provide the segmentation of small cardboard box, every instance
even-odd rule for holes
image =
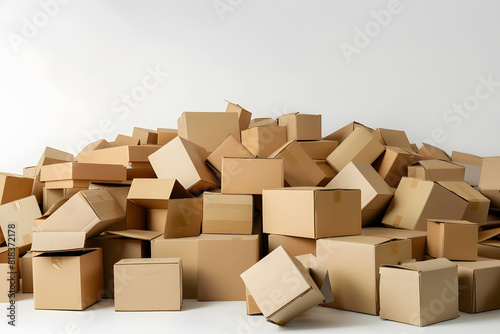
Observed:
[[[456,194],[468,202],[468,205],[462,218],[464,220],[476,223],[482,223],[486,222],[488,214],[490,204],[490,200],[484,196],[478,191],[471,187],[467,182],[463,181],[440,181],[439,184]]]
[[[32,191],[34,183],[34,179],[32,178],[22,177],[17,175],[4,173],[0,173],[0,205],[15,201],[32,195]]]
[[[222,157],[243,157],[252,158],[256,156],[250,152],[250,151],[231,135],[229,135],[207,158],[207,162],[219,172],[223,171],[222,170]]]
[[[198,237],[189,237],[165,239],[161,236],[151,241],[151,258],[162,258],[177,257],[182,259],[183,276],[182,280],[183,296],[185,298],[196,299],[197,297],[198,286],[197,277],[197,247]]]
[[[459,317],[458,302],[458,285],[457,266],[446,259],[441,258],[422,262],[411,262],[400,265],[383,265],[380,269],[380,318],[409,324],[421,327],[435,323]]]
[[[202,233],[229,234],[252,234],[253,226],[253,199],[252,195],[240,195],[213,193],[205,192],[203,195],[203,212]]]
[[[241,277],[251,294],[260,310],[269,322],[279,325],[284,325],[298,316],[315,306],[323,302],[325,299],[320,290],[303,265],[296,258],[292,256],[283,248],[279,247],[243,273],[242,272]]]
[[[139,139],[139,145],[156,144],[158,140],[158,132],[154,130],[137,127],[134,127],[133,130],[132,137]]]
[[[317,258],[328,265],[330,276],[331,287],[335,300],[331,303],[325,304],[325,306],[340,309],[376,315],[379,313],[379,267],[383,264],[398,264],[402,261],[412,259],[411,240],[401,240],[383,237],[362,235],[364,236],[353,236],[321,239],[317,240]]]
[[[298,141],[299,144],[304,150],[312,159],[325,160],[338,146],[338,142],[330,140],[318,140],[316,141]]]
[[[279,126],[286,126],[287,134],[287,141],[300,140],[321,140],[321,115],[308,114],[304,114],[297,112],[296,113],[292,113],[281,115],[278,119]]]
[[[228,101],[226,100],[228,104],[226,110],[226,112],[234,112],[238,114],[240,132],[241,131],[248,129],[250,122],[252,114],[252,113],[245,109],[239,105]]]
[[[221,192],[228,194],[248,194],[261,195],[263,189],[280,188],[284,186],[284,159],[239,158],[233,158],[223,157],[222,170],[222,187]]]
[[[126,146],[131,145],[135,146],[139,145],[140,141],[140,139],[125,135],[121,134],[118,134],[113,142],[111,146],[115,147],[118,146]]]
[[[405,132],[400,130],[394,130],[378,128],[373,131],[373,134],[382,145],[386,146],[390,146],[397,147],[407,150],[412,150],[411,145]]]
[[[37,201],[34,195],[25,198],[1,205],[0,208],[0,225],[3,238],[7,243],[8,246],[20,247],[27,246],[32,243],[33,228],[32,228],[34,220],[42,215]]]
[[[239,276],[245,271],[258,262],[260,245],[258,235],[234,235],[202,234],[198,239],[198,300],[203,301],[224,301],[245,300],[245,286]]]
[[[367,226],[375,223],[379,223],[393,196],[395,190],[388,185],[369,163],[351,162],[339,172],[326,187],[333,189],[361,189],[361,195],[362,225]]]
[[[33,255],[30,251],[22,257],[22,261],[20,261],[20,274],[22,277],[22,290],[21,288],[22,293],[33,293]]]
[[[356,129],[359,128],[364,128],[368,130],[369,132],[373,132],[374,130],[358,122],[352,122],[323,138],[323,140],[332,140],[337,141],[339,145]]]
[[[277,119],[269,118],[254,118],[256,119],[251,119],[250,123],[249,128],[264,126],[270,126],[268,127],[274,126],[278,126],[278,121]]]
[[[169,142],[173,139],[178,136],[178,132],[177,129],[175,129],[157,128],[158,135],[158,139],[156,144],[163,146]]]
[[[268,158],[273,153],[287,142],[286,127],[282,126],[255,126],[241,132],[241,142],[251,153],[260,158]]]
[[[64,252],[49,252],[43,253],[33,258],[33,271],[34,309],[71,310],[83,310],[96,302],[102,298],[103,283],[102,254],[102,249],[82,249]]]
[[[452,161],[455,163],[459,163],[481,167],[483,162],[483,158],[478,156],[466,153],[454,151],[452,153]]]
[[[373,164],[374,168],[387,183],[390,187],[397,187],[402,177],[408,176],[408,166],[424,158],[413,151],[407,150],[397,147],[387,146],[385,151]]]
[[[313,160],[323,172],[325,176],[321,182],[317,185],[323,187],[327,185],[338,173],[325,161],[327,160]]]
[[[500,157],[489,157],[484,159],[480,178],[479,189],[482,194],[486,196],[491,202],[491,206],[494,208],[500,208]]]
[[[421,147],[418,152],[418,153],[426,159],[434,159],[446,161],[451,162],[452,160],[450,156],[443,150],[437,147],[433,146],[429,144],[423,143]]]
[[[408,166],[408,176],[410,177],[423,179],[427,180],[438,181],[464,181],[465,173],[465,167],[453,163],[440,160],[423,160]]]
[[[89,152],[84,156],[80,157],[79,162],[83,163],[106,164],[114,164],[128,166],[139,163],[149,163],[148,157],[159,149],[160,149],[160,146],[154,145],[126,145],[124,146],[120,146],[102,149],[100,150]]]
[[[372,133],[363,127],[358,127],[326,158],[327,162],[331,165],[334,170],[338,172],[344,168],[350,161],[372,163],[384,152],[385,148],[379,142]]]
[[[444,257],[450,260],[476,261],[477,257],[478,231],[478,224],[473,223],[461,220],[428,220],[427,233],[427,251],[430,256],[438,258]]]
[[[356,235],[361,233],[361,190],[328,189],[317,187],[296,187],[298,188],[268,189],[263,191],[263,233],[286,235],[316,239],[335,236]]]
[[[442,186],[432,181],[403,177],[385,214],[382,220],[382,224],[398,228],[426,231],[427,225],[427,219],[447,219],[458,220],[462,218],[468,205],[468,202]]]
[[[411,241],[412,245],[412,259],[416,259],[418,261],[424,260],[424,256],[426,248],[427,233],[423,231],[418,231],[398,229],[394,228],[380,227],[367,227],[363,228],[361,234],[364,235],[379,236],[391,238],[395,238],[405,240],[407,239]]]
[[[174,311],[181,310],[183,297],[182,294],[182,260],[179,258],[153,258],[149,259],[125,259],[121,260],[114,265],[115,289],[115,311]]]
[[[308,254],[316,255],[316,241],[315,239],[295,237],[275,234],[270,234],[268,237],[268,253],[272,252],[277,248],[281,246],[290,254],[293,256],[296,256]]]

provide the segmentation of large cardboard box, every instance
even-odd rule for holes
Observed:
[[[307,114],[298,113],[298,112],[296,113],[292,113],[279,116],[278,121],[280,126],[286,126],[287,134],[287,141],[300,140],[321,140],[321,115]]]
[[[162,146],[166,144],[179,135],[177,129],[157,128],[158,136],[157,144]]]
[[[251,153],[260,158],[267,158],[279,148],[287,142],[286,127],[282,126],[256,126],[241,132],[241,142]]]
[[[222,170],[222,157],[245,157],[252,158],[256,156],[253,154],[234,137],[230,134],[207,158],[207,162],[219,172],[223,171]]]
[[[270,234],[268,237],[268,253],[270,253],[276,249],[281,246],[290,254],[293,256],[296,256],[308,254],[316,255],[316,241],[315,239],[296,237],[274,234]]]
[[[202,147],[181,137],[176,137],[157,151],[149,156],[151,164],[158,178],[172,178],[176,179],[189,191],[194,194],[199,194],[206,190],[210,190],[219,188],[219,181],[206,164],[205,162],[208,155],[207,151]]]
[[[400,240],[391,238],[363,235],[321,239],[317,240],[317,258],[327,264],[330,275],[331,288],[335,299],[332,303],[325,304],[325,306],[369,314],[378,315],[380,309],[379,302],[379,267],[383,264],[398,264],[402,261],[412,259],[411,240]]]
[[[8,246],[19,247],[27,246],[32,243],[33,227],[33,221],[37,218],[41,216],[41,212],[35,196],[30,196],[25,198],[1,205],[0,208],[0,225],[3,238],[7,243]]]
[[[233,112],[238,114],[240,132],[241,131],[248,129],[252,115],[253,114],[239,105],[228,101],[226,100],[228,104],[226,110],[226,112]]]
[[[318,140],[316,141],[298,141],[299,144],[304,150],[312,159],[325,160],[338,146],[338,142],[330,140]]]
[[[384,152],[385,148],[379,142],[372,133],[363,127],[358,127],[326,158],[327,162],[331,165],[334,170],[338,172],[344,168],[350,161],[372,163]]]
[[[438,258],[444,257],[450,260],[460,260],[475,261],[477,257],[478,231],[478,224],[473,223],[461,220],[428,220],[427,233],[427,251],[430,256]]]
[[[4,173],[0,173],[0,205],[31,196],[34,182],[33,178],[22,177],[17,175]]]
[[[33,254],[30,251],[21,258],[20,265],[20,274],[22,277],[22,287],[21,289],[22,293],[33,293]]]
[[[395,190],[388,185],[369,163],[351,162],[339,172],[328,184],[325,188],[338,189],[361,189],[362,226],[368,226],[372,224],[380,223],[382,217],[394,194]]]
[[[442,186],[432,181],[403,177],[381,222],[386,225],[399,228],[425,231],[427,227],[427,219],[445,219],[458,220],[462,218],[468,205],[468,202]]]
[[[484,159],[480,178],[479,189],[482,194],[486,196],[491,202],[491,206],[495,208],[500,208],[500,157],[489,157]]]
[[[90,152],[84,156],[80,157],[79,162],[83,163],[106,164],[115,164],[127,166],[137,165],[139,163],[145,164],[149,162],[148,157],[159,149],[160,149],[160,146],[154,145],[126,145],[122,146],[112,147]]]
[[[443,150],[439,148],[429,144],[423,143],[421,147],[418,152],[421,155],[426,159],[435,159],[440,160],[447,161],[451,162],[452,160],[450,156]]]
[[[224,301],[245,300],[245,287],[240,277],[242,273],[259,261],[259,235],[230,235],[202,234],[198,239],[198,300],[203,301]]]
[[[203,212],[202,233],[229,234],[252,234],[253,228],[253,214],[254,208],[252,195],[240,195],[213,193],[205,192],[203,195]]]
[[[407,150],[397,147],[387,146],[385,151],[373,164],[374,168],[387,183],[390,187],[397,187],[402,177],[408,176],[408,166],[424,158],[411,150]]]
[[[483,160],[483,158],[478,156],[466,153],[456,151],[452,151],[452,161],[455,163],[460,163],[470,165],[474,165],[479,167],[482,166]]]
[[[465,173],[465,167],[450,162],[439,160],[423,160],[408,166],[408,176],[410,177],[423,179],[427,180],[438,181],[464,181]]]
[[[151,241],[151,258],[160,258],[177,257],[182,259],[183,276],[182,280],[183,298],[197,299],[198,284],[197,279],[198,275],[197,273],[198,269],[197,258],[197,247],[198,237],[189,237],[165,239],[161,236]]]
[[[427,234],[426,232],[422,231],[405,230],[401,229],[382,227],[367,227],[362,229],[361,235],[379,236],[391,238],[403,239],[403,240],[407,239],[411,241],[412,247],[412,259],[416,259],[418,261],[424,260],[424,256],[426,248]]]
[[[33,258],[33,271],[34,305],[34,309],[61,310],[83,310],[96,302],[102,298],[103,282],[102,249],[82,249],[73,251],[61,252],[45,252]]]
[[[328,189],[317,187],[296,187],[298,188],[268,189],[263,191],[263,233],[286,235],[316,239],[335,236],[356,235],[361,233],[361,190]]]
[[[339,129],[334,132],[323,138],[323,140],[332,140],[337,141],[339,145],[356,129],[359,128],[364,128],[368,130],[369,132],[373,132],[374,130],[358,122],[352,122]]]
[[[132,137],[139,139],[139,144],[142,145],[152,144],[156,144],[158,140],[158,132],[154,130],[137,127],[134,127],[133,130]]]
[[[181,310],[183,297],[182,294],[182,260],[179,258],[153,258],[149,259],[125,259],[121,260],[114,265],[115,289],[115,311],[170,311]]]
[[[458,302],[458,283],[457,266],[446,259],[441,258],[422,262],[411,262],[400,265],[383,265],[380,269],[380,318],[395,321],[422,327],[435,323],[459,317]]]
[[[220,192],[230,194],[248,194],[261,195],[263,189],[280,188],[284,186],[284,159],[271,159],[249,158],[233,158],[223,157],[222,170],[222,188]]]
[[[382,145],[386,146],[399,147],[406,150],[412,150],[411,145],[405,132],[400,130],[394,130],[388,129],[378,128],[373,131],[373,134]]]
[[[462,218],[463,220],[467,220],[471,222],[478,223],[482,223],[486,222],[488,214],[490,204],[490,200],[484,196],[478,191],[471,187],[467,182],[463,181],[440,181],[439,184],[456,194],[468,202],[468,205]]]
[[[320,290],[303,265],[283,248],[279,247],[243,273],[242,272],[241,277],[256,303],[259,308],[268,321],[278,325],[284,325],[301,314],[324,301],[324,297]]]

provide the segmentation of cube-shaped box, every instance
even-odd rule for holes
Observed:
[[[33,227],[33,221],[41,216],[41,212],[35,196],[30,196],[25,198],[1,205],[0,208],[0,226],[3,237],[0,238],[0,243],[5,240],[10,247],[21,247],[26,246],[32,243]]]
[[[222,157],[243,157],[252,158],[256,156],[253,154],[234,137],[230,134],[207,158],[207,162],[220,173],[222,170]]]
[[[478,224],[460,220],[428,220],[427,233],[427,251],[430,256],[438,258],[443,257],[452,260],[466,260],[475,261],[477,257],[478,231]]]
[[[418,262],[410,262],[399,265],[384,264],[380,269],[380,318],[409,324],[421,327],[435,323],[459,317],[458,300],[458,284],[457,265],[444,258]]]
[[[308,254],[316,255],[316,241],[315,239],[296,237],[274,234],[270,234],[268,237],[268,254],[281,246],[290,254],[293,256],[296,256]]]
[[[373,164],[373,166],[384,180],[392,187],[397,187],[402,177],[408,176],[408,166],[424,158],[413,151],[404,149],[397,147],[387,146],[385,151]]]
[[[451,157],[443,150],[439,148],[432,145],[423,142],[421,147],[418,151],[418,153],[426,159],[434,159],[446,161],[452,161]]]
[[[313,239],[337,236],[356,235],[361,234],[361,190],[328,189],[317,187],[299,187],[295,188],[273,189],[263,190],[263,232],[267,233],[309,238]]]
[[[400,229],[384,227],[367,227],[362,229],[361,235],[378,236],[387,237],[391,238],[395,238],[405,240],[407,239],[411,241],[412,247],[412,259],[416,259],[418,261],[424,260],[424,258],[426,247],[427,233],[424,231],[417,231]]]
[[[481,172],[479,185],[479,189],[483,195],[487,197],[491,202],[491,206],[494,208],[500,208],[500,157],[489,157],[483,159],[483,163]]]
[[[484,196],[478,191],[471,186],[465,181],[440,181],[439,184],[456,194],[468,202],[468,205],[462,218],[464,220],[476,223],[485,223],[487,219],[490,205],[490,200]]]
[[[82,249],[78,250],[61,252],[45,252],[33,258],[33,271],[34,309],[73,310],[82,310],[101,299],[103,287],[102,249]]]
[[[182,304],[182,260],[179,258],[150,258],[148,259],[125,259],[121,260],[114,265],[115,291],[115,311],[174,311],[181,310]]]
[[[354,121],[337,130],[334,132],[323,138],[323,140],[332,140],[337,141],[339,145],[356,129],[359,128],[364,128],[368,130],[369,132],[373,132],[374,130],[358,122]]]
[[[256,126],[241,132],[241,142],[251,153],[260,158],[267,158],[279,148],[287,142],[286,127],[282,126]]]
[[[132,137],[139,139],[139,144],[142,145],[152,144],[156,144],[158,140],[158,132],[155,130],[142,128],[138,127],[134,127],[133,130]]]
[[[377,138],[382,145],[387,146],[399,147],[408,150],[412,150],[411,145],[405,132],[400,130],[394,130],[388,129],[378,128],[373,131],[373,135]]]
[[[299,144],[304,150],[312,159],[325,160],[338,146],[338,142],[331,140],[318,140],[316,141],[298,141]]]
[[[287,134],[287,141],[298,140],[321,140],[321,115],[308,114],[304,114],[296,112],[298,113],[293,113],[282,115],[278,118],[279,126],[286,126]]]
[[[33,186],[34,182],[34,178],[23,177],[16,175],[4,173],[0,173],[0,205],[24,198],[29,197],[32,193]]]
[[[249,126],[252,114],[252,113],[245,109],[239,105],[228,101],[226,100],[228,103],[226,110],[226,112],[234,112],[238,114],[239,123],[240,131],[246,130]]]
[[[464,181],[465,173],[465,167],[460,165],[455,164],[450,162],[439,160],[422,160],[408,166],[408,176],[410,177],[423,179],[427,180],[438,181]]]
[[[229,234],[252,234],[253,226],[253,199],[252,195],[240,195],[213,193],[205,192],[203,195],[203,212],[202,233]]]

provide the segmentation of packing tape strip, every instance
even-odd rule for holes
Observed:
[[[420,181],[419,179],[413,179],[410,185],[411,188],[417,188]]]
[[[336,190],[337,191],[333,191],[333,199],[334,203],[338,203],[341,202],[342,196],[342,191]]]
[[[102,195],[98,194],[97,193],[97,197],[101,200],[104,200],[104,197]]]
[[[298,160],[294,157],[292,153],[291,153],[286,149],[277,156],[279,156],[283,158],[289,163],[291,167],[294,167],[298,162]]]
[[[55,258],[51,258],[51,264],[55,269],[59,270],[63,268],[63,262],[61,257],[53,257]]]
[[[21,210],[21,206],[19,201],[14,201],[13,203],[12,201],[13,211],[17,211]]]
[[[397,228],[400,226],[401,222],[403,217],[401,215],[397,215],[394,220],[392,225]]]
[[[391,247],[391,257],[398,256],[399,254],[399,243],[398,241],[394,241],[390,243]]]

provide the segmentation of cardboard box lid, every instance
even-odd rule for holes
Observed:
[[[67,162],[63,163],[59,163],[41,167],[40,181],[76,180],[112,181],[121,181],[126,180],[126,170],[124,166],[109,164],[98,164],[74,162]]]
[[[487,198],[468,184],[467,182],[463,181],[438,181],[437,183],[456,194],[457,195],[470,202],[490,202],[488,198]]]
[[[256,119],[251,119],[249,126],[249,128],[257,127],[261,127],[278,126],[278,122],[277,119],[269,118],[254,118]]]
[[[115,231],[108,231],[110,234],[124,237],[132,239],[136,239],[140,240],[151,241],[164,233],[161,232],[145,230],[127,229],[129,230]]]
[[[34,252],[55,252],[60,251],[77,250],[85,248],[86,232],[33,232],[33,241],[31,251]]]
[[[168,201],[171,199],[186,198],[193,198],[194,196],[190,193],[175,179],[134,179],[130,188],[127,199],[147,208],[153,208],[164,209],[168,208]]]
[[[373,135],[379,140],[382,145],[389,146],[400,147],[408,150],[412,150],[411,145],[405,132],[400,130],[395,130],[380,128],[378,128],[373,131]]]
[[[422,143],[422,147],[419,149],[418,153],[425,157],[425,158],[432,159],[437,159],[447,161],[452,161],[450,156],[443,150],[439,148],[432,145],[426,143]]]
[[[171,264],[180,265],[182,262],[181,258],[135,258],[133,259],[122,259],[115,264],[115,266],[130,265],[143,265],[164,264]]]
[[[389,265],[385,264],[381,265],[380,272],[383,272],[382,268],[394,268],[406,270],[416,271],[420,273],[434,271],[439,270],[457,268],[456,264],[445,258],[438,258],[433,260],[414,262],[405,262],[399,265]]]
[[[426,238],[427,234],[425,231],[407,230],[400,229],[387,227],[366,227],[362,229],[362,235],[366,235],[379,236],[388,237],[388,236],[400,239],[417,238]]]

